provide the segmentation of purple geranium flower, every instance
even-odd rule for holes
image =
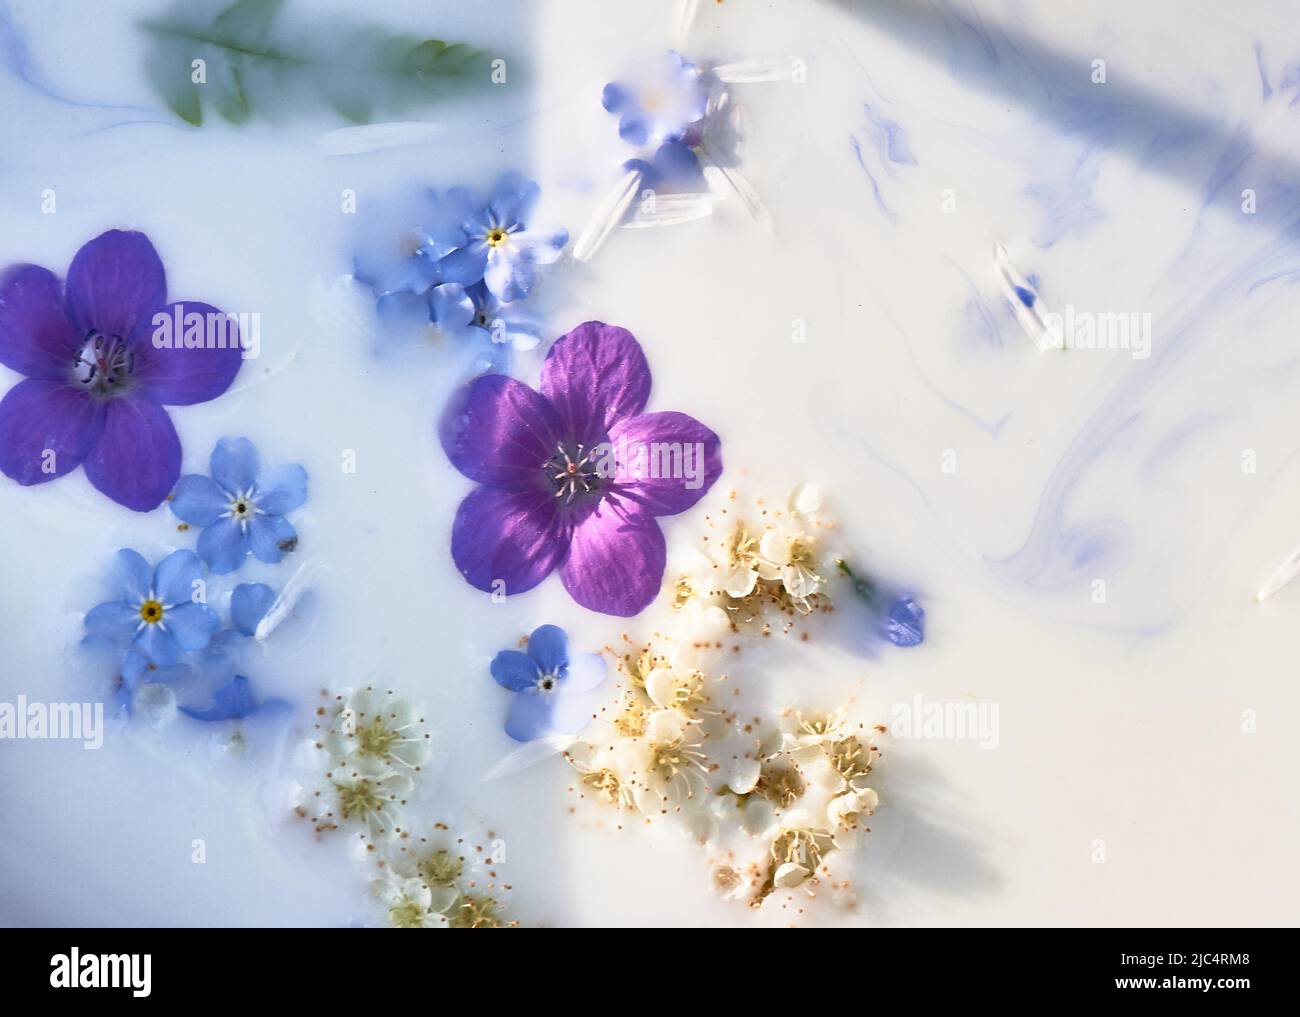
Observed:
[[[650,370],[640,344],[627,330],[592,320],[556,340],[543,364],[540,393],[513,379],[495,374],[475,378],[441,438],[450,460],[464,475],[481,484],[459,506],[452,532],[452,558],[471,585],[485,591],[526,592],[558,568],[565,587],[578,603],[594,611],[621,616],[635,615],[650,603],[660,588],[666,555],[665,542],[656,518],[690,509],[710,488],[722,470],[719,437],[692,417],[676,412],[643,413],[651,386]]]
[[[509,711],[505,727],[506,733],[516,741],[530,741],[550,734],[575,735],[589,723],[593,715],[594,691],[606,677],[605,658],[593,653],[570,654],[567,634],[556,625],[541,625],[530,635],[525,653],[515,650],[499,651],[490,665],[490,673],[500,685],[516,694]]]
[[[118,503],[140,512],[156,508],[173,489],[180,473],[181,445],[164,405],[187,405],[211,400],[228,389],[242,362],[235,323],[209,305],[191,302],[166,305],[166,272],[153,246],[143,233],[111,230],[86,243],[73,258],[64,287],[48,269],[27,263],[9,267],[0,278],[0,363],[26,376],[0,402],[0,472],[26,486],[61,477],[83,464],[90,483]],[[153,341],[156,315],[185,318],[193,312],[222,319],[222,341],[188,347],[177,340],[160,349]]]

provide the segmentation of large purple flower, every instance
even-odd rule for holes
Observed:
[[[13,265],[0,275],[0,363],[26,376],[0,400],[0,472],[24,485],[42,484],[84,466],[90,483],[118,503],[140,512],[154,509],[167,497],[179,478],[182,448],[164,405],[186,405],[207,401],[225,392],[240,367],[241,353],[235,322],[207,304],[189,302],[167,305],[165,271],[153,246],[143,233],[111,230],[86,243],[71,261],[65,289],[51,271],[32,264]],[[168,331],[165,341],[155,342],[156,316],[186,323],[184,336]],[[199,322],[191,336],[189,321]]]
[[[460,504],[453,527],[451,555],[468,582],[480,590],[513,594],[530,590],[557,568],[568,592],[581,606],[607,614],[631,617],[648,605],[660,588],[665,564],[665,541],[655,517],[676,514],[696,504],[722,472],[719,437],[690,416],[675,412],[643,413],[651,386],[650,370],[640,345],[627,330],[595,321],[584,323],[556,341],[543,364],[540,392],[503,375],[484,375],[471,382],[459,412],[444,431],[443,443],[452,464],[480,485]]]

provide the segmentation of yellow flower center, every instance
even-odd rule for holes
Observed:
[[[424,910],[418,903],[407,898],[403,898],[401,902],[389,909],[389,920],[391,925],[396,928],[421,928],[424,916]]]
[[[140,605],[139,614],[142,621],[149,624],[156,624],[162,620],[164,613],[164,607],[157,599],[150,599],[145,601]]]
[[[505,243],[508,235],[504,229],[497,227],[489,230],[486,235],[486,243],[491,247],[499,247]]]
[[[385,727],[382,717],[376,716],[368,723],[358,726],[356,734],[359,754],[376,758],[387,758],[398,736],[396,732]]]
[[[342,784],[336,785],[340,813],[345,820],[361,819],[382,809],[382,801],[376,789],[364,779],[350,785]]]

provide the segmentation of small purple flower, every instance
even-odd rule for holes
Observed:
[[[592,694],[605,678],[606,666],[604,658],[594,653],[570,654],[566,632],[554,625],[541,625],[530,635],[526,652],[505,649],[496,655],[489,668],[497,683],[516,694],[509,711],[505,727],[506,734],[518,741],[531,741],[549,734],[576,735],[592,719],[594,698]]]
[[[147,511],[159,506],[180,477],[181,445],[164,405],[187,405],[208,401],[227,391],[240,367],[241,355],[235,324],[210,305],[193,302],[166,305],[166,272],[153,246],[143,233],[111,230],[84,244],[71,262],[65,288],[49,270],[29,263],[9,267],[0,278],[0,363],[26,376],[0,400],[0,472],[26,486],[49,481],[84,466],[89,482],[113,500],[132,510]],[[161,348],[153,342],[156,316],[174,317],[194,312],[223,319],[224,341],[188,348],[178,343]]]
[[[121,549],[116,556],[114,576],[120,599],[98,605],[85,616],[85,627],[91,634],[129,642],[134,654],[128,652],[126,669],[137,682],[149,663],[162,667],[176,664],[183,652],[197,651],[206,647],[221,625],[218,616],[201,598],[203,587],[199,560],[192,551],[180,550],[172,553],[151,570],[144,558],[134,550]]]
[[[210,459],[211,478],[196,474],[184,476],[177,485],[170,507],[175,515],[186,523],[203,528],[197,543],[198,554],[215,574],[226,574],[238,568],[250,551],[261,561],[274,565],[297,546],[297,531],[284,515],[302,505],[307,497],[307,474],[299,464],[264,471],[257,449],[246,438],[222,438],[215,447]]]
[[[514,301],[526,297],[534,285],[536,265],[555,262],[569,238],[564,229],[530,230],[526,224],[539,192],[537,184],[514,172],[502,175],[486,204],[464,188],[451,188],[442,199],[441,222],[430,230],[432,252],[437,259],[437,271],[442,282],[469,286],[482,281],[493,296],[502,301]]]
[[[697,128],[707,112],[709,93],[708,83],[701,70],[674,51],[668,51],[662,58],[653,62],[632,82],[609,82],[603,90],[602,105],[609,112],[619,117],[619,135],[624,141],[637,146],[658,146],[666,142],[684,142],[691,147],[698,141]]]
[[[699,501],[720,475],[722,464],[719,437],[690,416],[675,412],[643,413],[651,386],[651,373],[639,343],[628,330],[594,321],[582,324],[555,342],[543,363],[540,393],[513,379],[495,374],[475,378],[441,437],[452,465],[480,485],[461,502],[452,529],[452,558],[468,582],[479,590],[519,593],[532,589],[556,568],[574,601],[594,611],[621,616],[634,616],[650,603],[660,588],[667,548],[656,517],[680,513]]]

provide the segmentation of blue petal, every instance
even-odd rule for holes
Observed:
[[[86,630],[95,635],[118,639],[129,638],[141,621],[137,608],[124,602],[107,602],[97,606],[87,613],[84,620]]]
[[[535,273],[532,260],[522,251],[517,252],[502,248],[497,248],[490,254],[484,276],[484,283],[493,296],[504,302],[520,300],[527,296],[533,285]]]
[[[203,588],[201,584],[202,570],[200,562],[194,552],[187,550],[178,550],[169,555],[159,563],[155,570],[153,583],[156,596],[166,607],[194,601],[194,594]]]
[[[668,141],[659,146],[653,158],[654,177],[658,183],[664,181],[681,185],[689,184],[703,189],[706,185],[696,152],[688,145],[680,141]]]
[[[239,567],[248,552],[249,542],[248,537],[242,525],[232,517],[219,521],[204,529],[200,535],[197,544],[198,553],[214,574],[225,574],[233,571]]]
[[[143,652],[135,647],[131,647],[127,650],[122,663],[121,674],[123,681],[128,689],[133,692],[152,668],[151,662]]]
[[[245,438],[222,438],[216,445],[211,457],[210,467],[212,476],[225,491],[233,493],[244,493],[253,486],[261,470],[260,456],[251,442]]]
[[[443,279],[447,282],[452,282],[467,286],[477,282],[483,278],[488,260],[486,244],[476,243],[471,246],[463,247],[450,253],[439,262],[439,269]]]
[[[557,626],[548,624],[538,627],[530,636],[528,646],[528,654],[533,660],[542,674],[563,675],[569,661],[567,634]]]
[[[529,231],[516,240],[523,247],[531,260],[539,264],[551,264],[559,258],[569,238],[567,230],[560,228],[548,231]]]
[[[289,521],[282,516],[276,515],[259,515],[249,521],[248,528],[249,548],[258,559],[269,564],[278,563],[286,553],[293,551],[297,544],[297,532]]]
[[[604,109],[611,113],[619,113],[632,102],[632,95],[630,89],[625,84],[618,82],[610,82],[605,85],[602,94],[601,102]]]
[[[429,308],[427,295],[398,291],[381,294],[376,301],[377,313],[386,330],[400,334],[414,333],[418,335],[421,328],[427,326],[429,319]]]
[[[122,592],[124,600],[134,604],[142,602],[148,598],[151,591],[153,571],[145,559],[136,551],[129,549],[120,549],[114,559],[114,581],[117,588]]]
[[[182,706],[179,710],[194,719],[207,722],[244,718],[253,714],[258,708],[252,693],[248,679],[242,676],[236,675],[226,684],[216,689],[213,695],[213,705],[207,708],[199,709]]]
[[[634,145],[642,145],[646,143],[649,137],[649,127],[647,119],[641,114],[627,113],[622,116],[619,123],[619,135],[624,141]]]
[[[231,596],[231,620],[236,630],[249,637],[254,635],[258,626],[275,600],[277,594],[268,586],[261,583],[245,583],[237,586]]]
[[[551,719],[554,697],[544,697],[532,691],[525,691],[515,695],[511,704],[505,725],[505,732],[516,741],[531,741],[551,733]]]
[[[552,697],[548,722],[549,729],[553,733],[565,735],[576,735],[593,720],[594,706],[594,697],[586,693],[570,692],[562,689]]]
[[[445,283],[433,288],[430,295],[430,303],[432,318],[443,330],[452,333],[457,333],[468,325],[473,320],[475,313],[474,304],[463,285],[456,283]]]
[[[508,227],[525,222],[538,195],[540,190],[536,183],[518,173],[506,173],[498,180],[489,203],[489,208],[497,225]]]
[[[494,679],[505,688],[517,692],[524,689],[534,687],[540,676],[537,665],[529,655],[515,650],[505,650],[499,652],[494,658],[490,666],[490,671]]]
[[[145,624],[134,639],[134,647],[152,662],[164,666],[176,663],[179,657],[179,647],[170,633],[157,624]]]
[[[885,625],[885,633],[890,642],[901,647],[909,647],[921,644],[924,640],[925,610],[912,597],[900,597],[891,604],[888,610]]]
[[[464,187],[453,187],[439,200],[437,214],[428,232],[435,242],[451,248],[462,247],[467,241],[467,229],[481,223],[485,215],[485,206],[473,192]]]
[[[594,653],[579,653],[573,655],[569,662],[568,671],[562,687],[566,693],[586,693],[595,689],[605,680],[607,667],[605,657]]]
[[[172,512],[183,521],[194,526],[205,527],[216,521],[228,508],[230,499],[217,483],[208,476],[193,474],[181,478],[169,503]]]
[[[165,611],[164,623],[181,649],[192,652],[202,649],[207,646],[212,637],[221,626],[216,614],[208,605],[200,603],[185,603]]]
[[[194,673],[191,668],[183,664],[175,664],[153,669],[150,680],[154,684],[172,685],[193,677]]]
[[[279,467],[266,473],[258,483],[254,499],[256,505],[262,512],[273,515],[282,515],[301,506],[307,498],[307,473],[301,465],[293,464]]]

